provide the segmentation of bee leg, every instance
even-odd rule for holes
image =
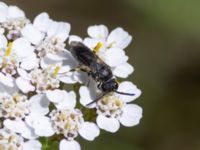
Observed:
[[[79,71],[80,69],[79,65],[78,67],[71,69],[70,70],[65,72],[59,73],[57,74],[63,74],[63,76],[68,73],[71,72]]]
[[[86,106],[89,106],[97,102],[104,97],[107,93],[105,93],[103,94],[97,98],[93,101],[87,104]]]
[[[89,73],[90,71],[88,68],[81,65],[80,65],[75,68],[71,69],[68,71],[60,73],[58,74],[63,74],[64,75],[70,72],[80,71],[80,70],[84,72]]]
[[[102,89],[101,86],[102,88],[102,83],[101,82],[97,85],[98,89],[102,90],[100,89]]]
[[[80,70],[89,74],[91,74],[91,69],[89,67],[82,65],[80,65],[79,68]]]

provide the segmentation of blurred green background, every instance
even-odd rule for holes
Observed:
[[[110,30],[118,26],[122,26],[126,30],[133,36],[133,41],[127,49],[127,53],[130,57],[129,62],[134,65],[135,69],[134,74],[129,79],[133,81],[143,92],[142,96],[135,102],[144,108],[144,115],[139,126],[131,128],[126,128],[122,127],[116,134],[105,133],[93,142],[80,141],[83,150],[177,150],[200,150],[200,57],[200,1],[198,0],[144,0],[3,0],[8,4],[16,5],[23,9],[26,13],[27,17],[32,19],[39,13],[43,11],[48,12],[53,19],[71,22],[72,28],[71,34],[76,34],[85,37],[87,27],[96,24],[104,24],[108,26]]]

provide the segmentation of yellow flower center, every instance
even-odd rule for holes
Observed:
[[[66,120],[66,115],[63,113],[61,113],[58,117],[59,122],[60,121],[62,121]]]
[[[66,123],[65,128],[66,129],[71,129],[71,127],[72,127],[70,123]]]
[[[123,103],[122,102],[120,99],[116,99],[115,101],[115,105],[119,107],[122,107]]]
[[[121,116],[123,112],[123,108],[125,104],[119,97],[112,93],[108,94],[101,99],[97,102],[97,113],[99,114],[103,114],[103,115],[115,118],[117,118]]]
[[[13,99],[16,103],[20,101],[20,96],[17,92],[13,97]]]

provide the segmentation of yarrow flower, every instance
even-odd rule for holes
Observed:
[[[108,28],[104,25],[96,25],[88,27],[88,37],[82,38],[76,35],[70,35],[71,25],[67,22],[62,22],[54,21],[45,11],[36,16],[33,22],[28,19],[23,11],[16,6],[9,6],[0,1],[0,150],[39,150],[51,148],[54,143],[59,150],[80,150],[81,147],[78,141],[79,134],[84,139],[88,141],[94,141],[100,134],[101,129],[111,133],[118,132],[121,123],[124,126],[129,127],[137,125],[142,117],[142,108],[135,104],[130,103],[141,95],[141,91],[132,82],[124,81],[118,84],[117,77],[126,78],[134,71],[133,66],[128,63],[128,57],[125,52],[125,50],[132,40],[132,36],[126,31],[120,27],[118,27],[109,33]],[[103,84],[98,79],[98,72],[95,77],[91,75],[91,71],[88,65],[85,70],[78,61],[67,48],[74,41],[79,41],[89,48],[94,55],[101,61],[105,63],[110,72],[118,87],[117,92],[105,92],[99,87]]]
[[[18,93],[16,93],[12,95],[6,94],[7,93],[2,93],[0,96],[1,101],[0,102],[0,117],[15,119],[20,119],[25,117],[29,112],[29,102],[26,96]]]
[[[22,10],[15,6],[7,6],[5,3],[1,2],[0,3],[0,10],[1,8],[0,17],[0,27],[2,31],[3,34],[4,32],[9,40],[13,40],[18,38],[21,37],[21,31],[24,26],[29,23],[29,20],[25,17],[25,13]]]
[[[21,135],[22,136],[27,139],[35,139],[40,136],[48,136],[53,135],[53,131],[51,129],[51,131],[47,133],[47,130],[43,130],[39,132],[36,130],[41,127],[38,125],[44,126],[46,129],[51,128],[51,124],[48,117],[44,116],[49,112],[49,102],[47,98],[43,95],[42,94],[38,94],[33,96],[28,99],[27,97],[22,94],[17,93],[12,96],[8,95],[5,95],[5,96],[1,98],[2,102],[2,106],[1,109],[2,111],[0,116],[4,119],[3,123],[6,128]],[[37,124],[37,129],[36,129],[32,128],[32,122],[39,122],[39,124]]]
[[[25,142],[25,140],[19,135],[7,129],[3,128],[4,129],[0,129],[0,149],[5,150],[29,150],[31,149],[36,150],[40,150],[42,146],[41,145],[38,141],[34,140],[30,140]]]
[[[118,90],[121,91],[125,91],[136,94],[133,96],[128,96],[115,93],[110,93],[101,98],[96,104],[89,108],[95,108],[96,110],[97,115],[98,115],[96,119],[97,124],[100,128],[105,130],[109,132],[115,132],[119,129],[120,125],[119,123],[120,123],[125,126],[130,127],[138,124],[139,123],[142,116],[142,108],[135,104],[130,104],[130,101],[131,102],[140,96],[141,92],[135,85],[130,82],[125,81],[125,82],[120,83],[119,86]],[[86,86],[82,86],[79,91],[81,97],[80,100],[81,104],[87,107],[87,103],[88,104],[95,100],[98,96],[90,93],[91,90],[87,87]],[[91,88],[93,88],[92,85]]]
[[[38,66],[38,62],[35,54],[33,46],[24,38],[19,38],[12,42],[8,42],[4,35],[0,35],[0,43],[3,45],[0,45],[1,52],[0,53],[0,63],[1,61],[0,67],[1,71],[0,75],[2,79],[0,82],[8,86],[12,86],[14,85],[13,81],[13,77],[17,75],[17,68],[20,68],[26,70],[30,70]]]
[[[76,149],[76,147],[80,147],[78,143],[74,140],[78,135],[79,134],[85,139],[91,141],[92,141],[98,136],[99,136],[100,131],[95,123],[84,121],[83,115],[80,109],[75,109],[76,103],[76,96],[74,92],[72,91],[68,93],[66,91],[60,90],[55,90],[52,92],[48,92],[47,95],[50,101],[54,103],[56,107],[50,114],[51,122],[52,120],[52,125],[57,135],[58,134],[62,134],[65,138],[60,143],[60,150],[63,150],[71,147],[72,148]]]
[[[35,45],[36,51],[38,53],[38,57],[41,59],[41,63],[46,63],[45,58],[52,62],[52,64],[55,64],[55,60],[57,62],[62,62],[63,59],[65,59],[65,43],[64,43],[67,38],[68,38],[70,30],[70,24],[66,22],[60,22],[54,21],[50,19],[48,14],[46,13],[40,13],[34,20],[33,24],[29,24],[25,26],[22,31],[22,35],[28,39],[31,43]]]
[[[19,88],[22,92],[27,93],[32,91],[36,91],[38,93],[43,93],[48,90],[52,90],[58,88],[60,83],[58,79],[57,80],[56,76],[54,72],[56,71],[51,68],[48,68],[44,69],[35,69],[33,70],[29,73],[25,72],[21,70],[20,75],[16,80],[16,83]]]

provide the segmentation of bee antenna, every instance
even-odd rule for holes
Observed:
[[[136,95],[131,93],[126,93],[118,91],[115,91],[116,93],[124,95],[132,96]]]

